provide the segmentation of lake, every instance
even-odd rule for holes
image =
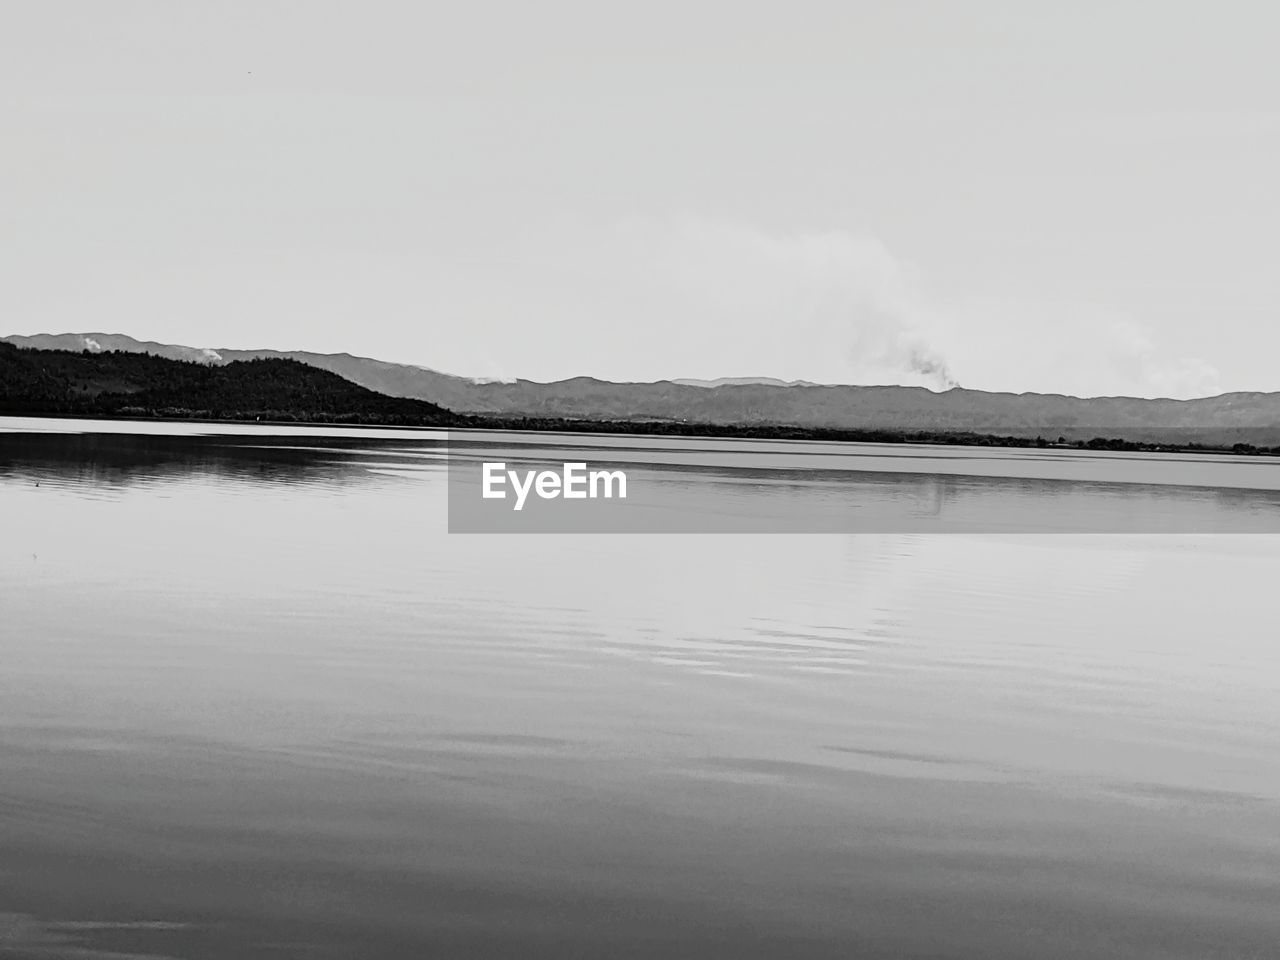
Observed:
[[[1249,458],[694,440],[0,419],[0,956],[16,958],[555,957],[1180,958],[1271,958],[1280,955],[1280,647],[1273,591],[1280,580],[1280,537],[1275,515],[1280,461]],[[640,536],[613,519],[589,536],[500,525],[473,536],[456,509],[459,467],[493,457],[551,462],[567,453],[632,469]]]

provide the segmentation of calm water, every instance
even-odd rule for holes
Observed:
[[[555,957],[1264,958],[1280,957],[1280,647],[1275,600],[1280,540],[1270,535],[871,534],[695,536],[448,535],[443,437],[427,433],[241,429],[218,438],[184,427],[75,425],[0,419],[0,514],[0,957]],[[688,498],[693,467],[676,459],[665,467],[672,511],[720,509],[744,516],[778,492],[764,478]],[[1146,467],[1119,456],[1088,464],[1091,477],[1136,478],[1134,500],[1157,496]],[[1229,489],[1274,489],[1253,464],[1223,461],[1208,480]],[[1068,459],[1012,458],[1005,474],[1080,469]],[[792,445],[777,470],[794,480],[794,455],[840,452]],[[832,492],[790,483],[788,503]],[[969,477],[992,471],[985,459],[955,468]],[[710,442],[694,458],[726,455]]]

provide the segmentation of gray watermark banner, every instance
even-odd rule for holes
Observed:
[[[698,438],[490,434],[450,434],[447,471],[449,531],[459,533],[1280,533],[1280,460],[1270,457],[1090,450],[721,440]]]

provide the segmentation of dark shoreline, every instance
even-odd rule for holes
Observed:
[[[158,411],[144,416],[64,411],[7,410],[0,411],[0,417],[24,417],[40,419],[72,419],[120,422],[166,422],[313,427],[337,426],[362,429],[435,430],[463,429],[485,431],[681,437],[803,442],[861,443],[1129,452],[1259,456],[1280,457],[1280,447],[1238,443],[1232,445],[1195,442],[1180,443],[1136,440],[1102,436],[1073,440],[971,431],[903,430],[804,427],[781,424],[724,424],[658,421],[578,420],[561,418],[495,417],[456,414],[442,422],[391,422],[373,419],[367,415],[291,416],[275,410],[268,419],[252,413],[239,416],[194,416],[186,411]]]

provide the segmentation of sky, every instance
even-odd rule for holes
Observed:
[[[0,49],[0,334],[102,331],[194,346],[347,352],[479,377],[549,380],[585,374],[613,380],[763,376],[837,383],[901,383],[996,390],[1182,397],[1280,388],[1280,4],[1256,2],[966,0],[959,2],[493,2],[86,0],[8,0]]]

